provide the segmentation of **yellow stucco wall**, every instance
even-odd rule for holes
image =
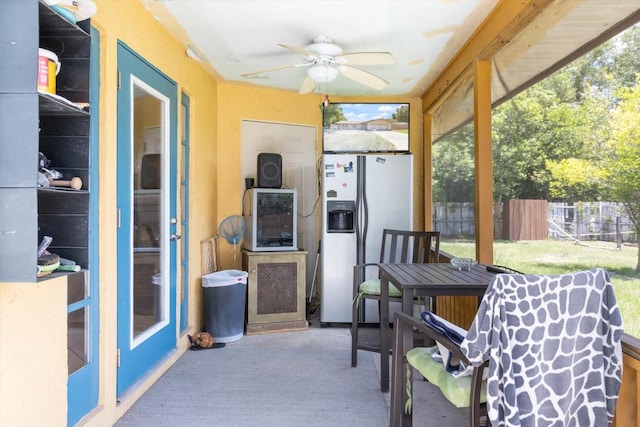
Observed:
[[[218,149],[218,212],[217,217],[218,223],[228,215],[237,215],[241,210],[241,199],[245,181],[241,175],[241,123],[243,119],[291,124],[317,126],[317,156],[321,155],[322,113],[320,107],[325,95],[313,94],[301,96],[296,92],[288,92],[241,84],[222,83],[218,85],[219,94],[218,135],[219,144]],[[332,102],[410,102],[411,150],[414,154],[414,229],[421,229],[423,222],[423,205],[422,128],[421,102],[419,98],[394,97],[378,98],[348,98],[330,97]],[[233,248],[224,242],[220,245],[222,262],[225,268],[241,268],[240,256],[233,260]]]
[[[318,126],[318,142],[321,138],[321,95],[316,94],[301,96],[295,92],[273,90],[240,83],[218,82],[195,60],[187,57],[184,46],[168,34],[138,0],[95,0],[99,10],[91,22],[100,34],[99,177],[99,272],[100,289],[99,406],[80,424],[87,426],[112,425],[175,361],[188,347],[187,339],[176,331],[179,349],[162,362],[161,366],[118,402],[116,394],[117,305],[116,244],[117,216],[116,196],[117,76],[117,42],[122,41],[177,83],[179,93],[187,93],[191,101],[190,202],[189,288],[190,310],[188,322],[192,332],[202,329],[200,270],[200,239],[216,234],[218,223],[227,216],[240,212],[244,181],[241,175],[241,124],[243,119],[271,122]],[[66,390],[67,368],[66,329],[66,281],[64,277],[36,284],[0,284],[0,425],[66,425]],[[415,155],[414,192],[414,228],[421,228],[423,223],[422,120],[420,98],[384,98],[332,99],[332,101],[411,102],[411,148]],[[42,340],[45,352],[18,341],[40,324],[44,318],[47,322]],[[233,248],[223,242],[220,246],[223,268],[241,268],[240,256],[233,260]],[[26,408],[27,404],[39,411]],[[39,417],[47,417],[42,423]]]
[[[57,420],[57,425],[65,425],[67,410],[67,296],[66,277],[59,277],[38,283],[0,283],[0,426],[38,426],[53,425],[50,420]]]
[[[218,85],[219,94],[218,137],[219,141],[218,150],[218,210],[216,220],[216,226],[227,216],[240,214],[244,187],[244,180],[242,176],[242,142],[241,125],[243,119],[292,124],[318,126],[322,119],[319,107],[320,102],[317,95],[300,96],[296,93],[231,83],[222,83]],[[226,269],[230,268],[241,269],[241,257],[233,257],[233,246],[222,240],[220,246],[222,267]]]

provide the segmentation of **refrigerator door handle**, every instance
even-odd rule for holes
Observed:
[[[361,206],[362,205],[361,194],[361,160],[360,156],[356,156],[356,200],[354,224],[356,233],[356,263],[361,265],[362,261],[361,253],[362,249],[361,245],[362,229]]]
[[[362,247],[362,263],[367,263],[366,250],[367,244],[366,246],[368,231],[368,223],[369,217],[367,196],[366,189],[366,158],[363,156],[361,156],[361,177],[362,177],[360,189],[361,192],[362,204],[363,222],[361,243]]]

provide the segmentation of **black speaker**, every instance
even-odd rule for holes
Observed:
[[[276,153],[259,153],[257,159],[257,186],[260,188],[282,188],[282,158],[280,154]]]

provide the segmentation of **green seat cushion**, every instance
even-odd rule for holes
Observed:
[[[436,360],[431,356],[438,350],[438,346],[428,347],[417,347],[408,351],[406,356],[408,363],[412,366],[430,382],[438,387],[446,398],[454,405],[458,408],[470,407],[471,376],[463,376],[457,378],[447,372],[442,362]],[[486,402],[486,381],[483,381],[481,388],[481,394],[480,399],[481,403]]]
[[[361,283],[359,288],[360,292],[365,294],[372,295],[380,295],[381,291],[380,284],[380,279],[370,279]],[[401,293],[393,284],[389,283],[389,297],[401,297]]]

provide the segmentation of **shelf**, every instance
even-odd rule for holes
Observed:
[[[87,274],[88,270],[83,268],[81,270],[77,271],[54,271],[51,273],[37,278],[37,282],[40,282],[50,280],[59,277],[64,276],[68,276],[77,274],[81,274],[83,275]]]
[[[10,113],[0,123],[0,158],[10,159],[3,164],[0,176],[0,216],[4,226],[0,233],[0,282],[31,282],[50,279],[70,272],[61,272],[37,278],[36,271],[38,245],[46,235],[54,238],[49,250],[65,258],[75,260],[84,270],[89,266],[90,166],[91,119],[90,114],[91,27],[89,19],[76,24],[68,21],[41,0],[0,1],[0,31],[5,40],[10,40],[22,48],[5,50],[0,66],[0,108]],[[38,48],[50,50],[58,56],[60,70],[56,77],[56,94],[37,91],[36,71],[38,64]],[[49,167],[61,173],[63,182],[78,176],[83,184],[80,190],[63,187],[37,187],[36,172],[39,151],[51,162]]]
[[[63,187],[38,187],[38,190],[41,192],[60,193],[64,193],[65,195],[71,193],[81,195],[88,195],[90,191],[84,190],[76,190],[71,188]]]
[[[76,116],[89,116],[90,113],[79,106],[59,96],[38,92],[39,96],[39,103],[40,113],[43,115],[53,115]]]
[[[56,80],[56,94],[61,96],[61,104],[55,102],[49,103],[50,99],[44,101],[47,108],[42,113],[55,115],[66,114],[70,111],[63,107],[65,102],[74,103],[82,103],[82,107],[76,109],[81,110],[84,105],[88,105],[90,95],[89,90],[90,83],[89,79],[91,47],[90,24],[89,18],[75,25],[68,21],[40,0],[39,5],[39,32],[38,47],[49,50],[58,56],[60,67]],[[77,108],[74,104],[71,108]]]
[[[71,36],[74,38],[89,40],[90,36],[88,32],[88,26],[82,23],[87,23],[90,21],[81,21],[80,24],[74,24],[69,21],[52,9],[46,4],[40,1],[39,6],[40,32],[41,36],[52,37],[58,38]]]

